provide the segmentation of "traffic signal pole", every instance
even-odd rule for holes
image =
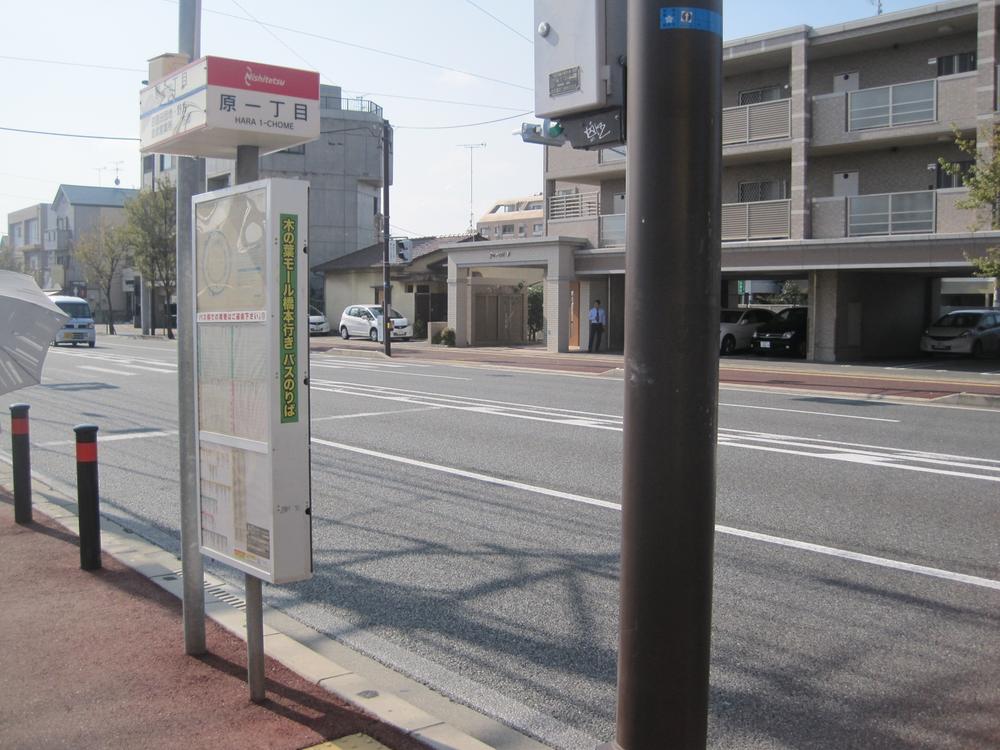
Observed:
[[[383,275],[382,318],[383,352],[387,357],[391,357],[391,341],[392,327],[390,315],[391,303],[390,256],[389,250],[390,242],[390,191],[389,178],[391,166],[391,128],[388,120],[383,120],[382,128],[383,186],[383,260],[382,265]]]
[[[628,0],[627,142],[627,210],[625,384],[620,634],[616,744],[621,750],[700,749],[706,747],[713,563],[718,386],[718,316],[720,298],[721,62],[721,0],[687,0],[685,8],[664,7],[663,0]],[[650,323],[657,320],[680,321],[668,334]]]

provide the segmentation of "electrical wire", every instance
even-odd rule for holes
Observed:
[[[476,3],[471,0],[466,0],[466,2],[476,8],[489,17],[529,43],[529,44],[533,44],[533,40],[488,11]]]
[[[393,129],[408,130],[445,130],[456,129],[486,125],[517,119],[527,116],[532,116],[533,112],[527,111],[512,116],[486,121],[454,125],[430,126],[416,126],[394,125]]]
[[[271,23],[259,21],[261,25],[274,29],[280,30],[337,44],[419,64],[484,80],[533,92],[533,87],[523,85],[420,59],[327,36],[320,34]],[[204,9],[204,12],[250,23],[249,19],[237,15],[215,10]],[[162,0],[165,2],[176,5],[178,0]]]
[[[88,139],[105,140],[130,141],[139,141],[141,138],[133,137],[122,137],[98,135],[80,134],[24,129],[0,126],[0,131],[5,131],[29,134]]]
[[[146,74],[146,69],[140,69],[98,64],[65,61],[37,58],[21,57],[6,55],[0,55],[0,59],[16,61],[58,65],[87,68],[129,72]]]

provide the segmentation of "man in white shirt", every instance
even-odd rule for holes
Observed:
[[[589,312],[589,334],[588,353],[598,352],[600,349],[601,341],[605,326],[607,321],[606,316],[606,312],[601,306],[600,300],[596,300]]]

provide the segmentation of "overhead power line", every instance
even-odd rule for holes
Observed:
[[[425,60],[404,55],[312,32],[267,22],[257,21],[263,26],[329,42],[352,48],[383,55],[398,59],[468,76],[529,91],[534,91],[531,87],[503,80]],[[246,22],[252,22],[251,20],[241,16],[216,10],[204,9],[204,12]],[[176,6],[178,0],[163,0]]]
[[[98,135],[68,133],[15,128],[0,126],[0,131],[5,131],[39,135],[75,138],[105,140],[132,141],[139,141],[140,139],[136,137],[125,137]]]
[[[512,116],[479,122],[451,125],[429,126],[417,126],[393,125],[394,129],[418,130],[446,130],[455,129],[485,125],[497,123],[532,115],[532,112],[528,111]]]
[[[533,40],[488,11],[472,0],[466,0],[466,2],[479,10],[492,19],[529,43],[529,44],[533,44]]]
[[[59,65],[74,67],[97,69],[120,71],[145,74],[147,71],[143,69],[88,63],[37,58],[21,57],[5,55],[0,55],[0,59],[10,60],[24,62]]]

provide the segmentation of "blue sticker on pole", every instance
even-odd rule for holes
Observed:
[[[720,13],[701,8],[679,7],[669,7],[660,9],[660,29],[687,29],[705,31],[722,36],[722,17]]]

